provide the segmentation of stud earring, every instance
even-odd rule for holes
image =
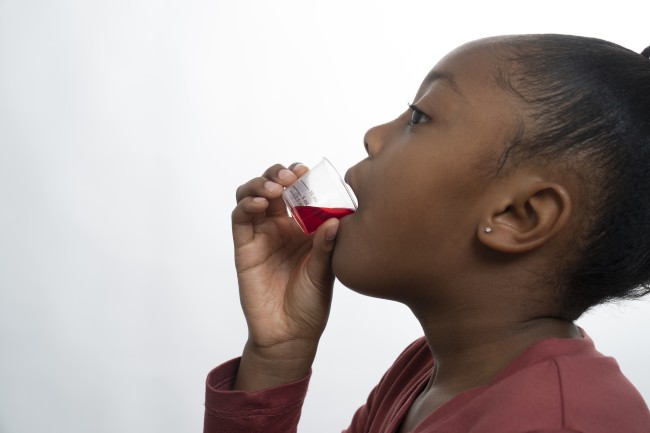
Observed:
[[[485,234],[490,234],[494,231],[493,230],[490,226],[486,226],[486,228],[485,226],[483,230]]]

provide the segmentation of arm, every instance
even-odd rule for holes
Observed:
[[[339,221],[335,219],[326,222],[311,236],[303,234],[297,224],[288,216],[281,194],[282,190],[308,169],[299,164],[291,171],[279,166],[270,167],[263,176],[249,181],[237,190],[237,204],[232,214],[232,221],[235,256],[241,303],[247,322],[249,334],[241,359],[236,368],[230,372],[232,380],[220,379],[219,398],[210,398],[216,396],[216,383],[208,384],[205,431],[256,431],[253,426],[243,426],[238,430],[232,430],[224,424],[235,408],[231,408],[230,414],[223,413],[218,406],[224,407],[238,401],[245,406],[255,398],[262,400],[280,389],[289,400],[302,402],[302,387],[293,386],[306,380],[315,356],[318,344],[328,318],[334,279],[330,262]],[[260,426],[259,422],[273,424],[272,418],[257,421],[260,431],[277,431],[274,425]],[[289,430],[285,424],[283,431],[295,431],[295,425]]]

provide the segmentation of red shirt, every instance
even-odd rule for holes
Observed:
[[[586,336],[582,339],[546,339],[532,346],[509,365],[489,384],[462,392],[433,412],[417,426],[413,433],[550,433],[569,432],[592,433],[650,433],[650,412],[642,397],[621,372],[615,360],[597,352],[590,338]],[[239,360],[235,359],[213,370],[208,377],[204,433],[290,433],[296,430],[309,378],[270,389],[253,392],[231,391]],[[345,433],[395,433],[414,400],[425,387],[430,377],[434,361],[424,338],[410,345],[400,356],[371,393],[366,404],[357,411]]]

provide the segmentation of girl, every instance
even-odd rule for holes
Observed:
[[[607,301],[640,297],[650,290],[650,59],[606,41],[563,35],[530,35],[483,39],[460,47],[441,60],[426,77],[408,110],[391,122],[369,129],[363,141],[369,156],[348,171],[345,177],[359,198],[358,212],[341,220],[329,220],[312,236],[305,236],[287,214],[280,192],[308,169],[300,164],[287,168],[277,165],[239,188],[232,221],[240,295],[250,334],[242,356],[211,371],[207,386],[205,432],[295,432],[317,346],[328,317],[334,277],[356,292],[405,303],[420,322],[425,336],[404,350],[353,418],[346,433],[467,432],[650,432],[650,413],[642,397],[620,372],[615,361],[597,352],[587,334],[572,323],[589,308]]]

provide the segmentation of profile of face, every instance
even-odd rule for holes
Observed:
[[[495,83],[495,57],[491,52],[492,40],[482,40],[462,46],[446,56],[432,69],[419,88],[411,106],[396,119],[370,129],[363,138],[368,156],[346,172],[346,178],[359,200],[358,212],[342,220],[333,258],[333,268],[338,279],[349,288],[369,295],[399,300],[414,299],[424,290],[451,285],[463,273],[476,250],[477,235],[489,205],[487,191],[498,187],[495,180],[486,175],[486,168],[495,167],[517,118],[519,102]]]

